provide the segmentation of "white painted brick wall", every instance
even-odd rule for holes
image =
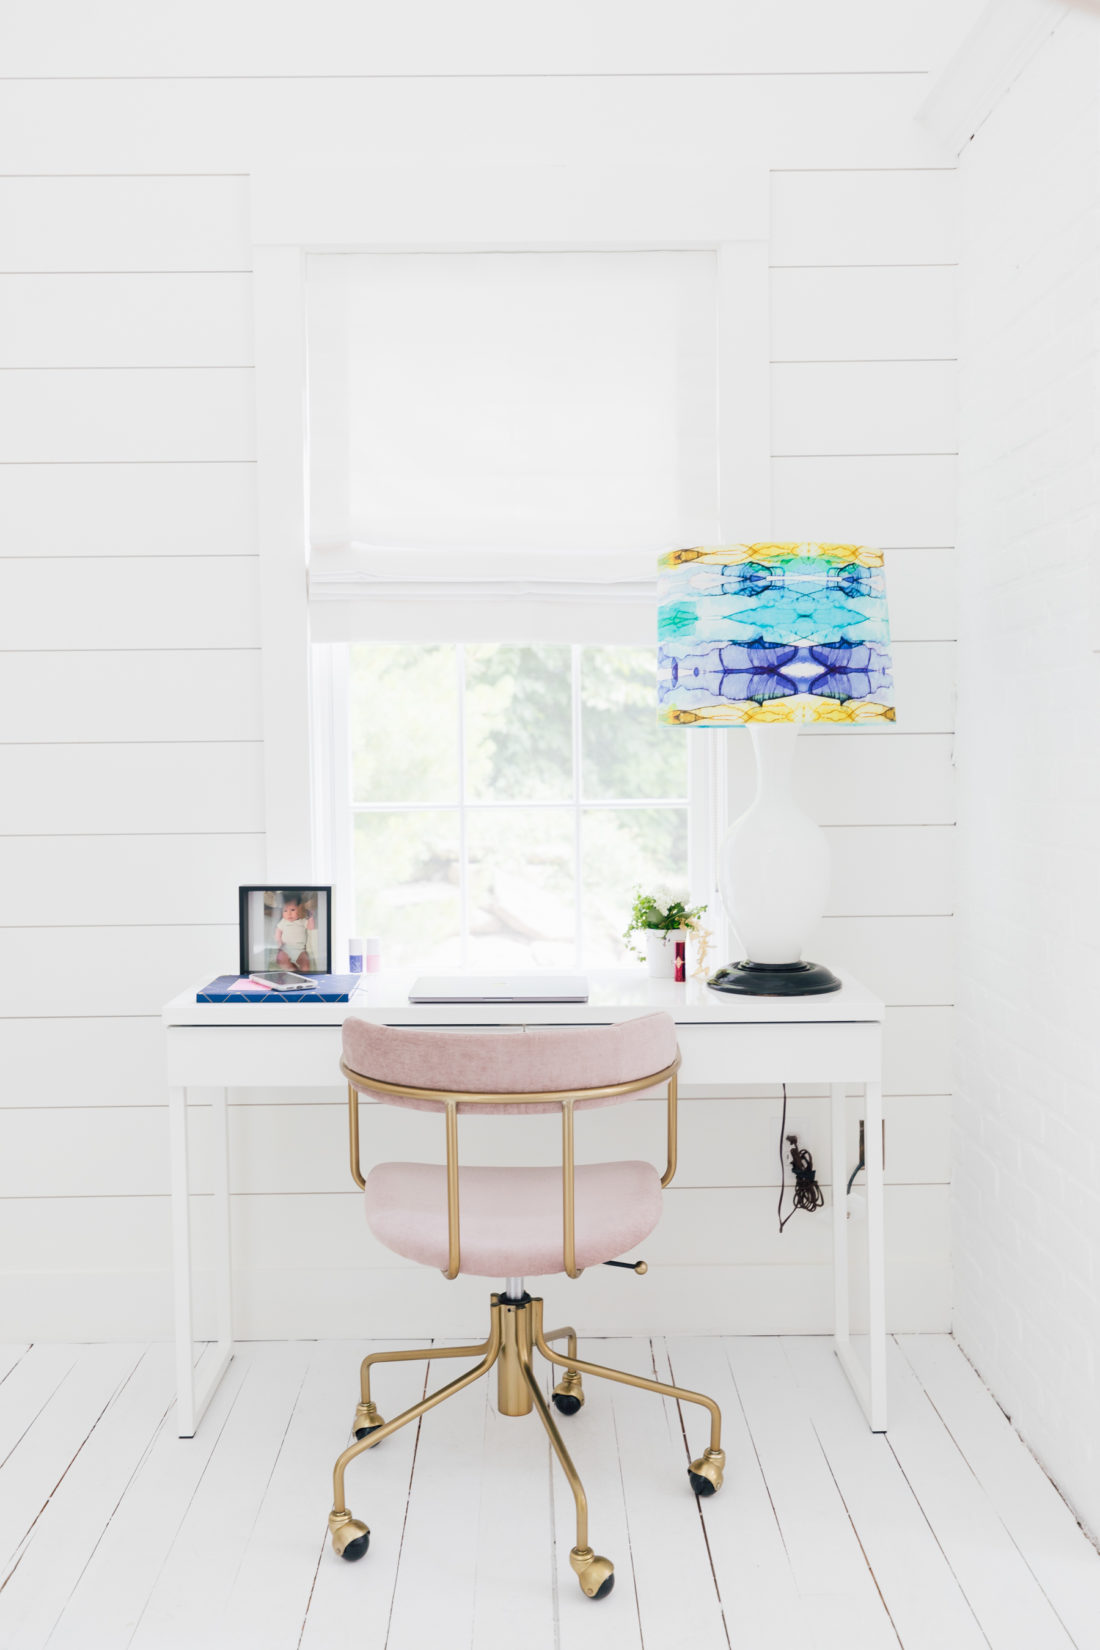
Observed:
[[[955,1326],[959,1341],[1088,1528],[1100,1532],[1100,1431],[1096,1424],[1096,1383],[1100,1341],[1100,889],[1096,855],[1100,799],[1096,586],[1090,577],[1100,522],[1100,18],[1080,12],[1060,25],[979,131],[962,159],[960,563],[958,1008],[953,1187]]]

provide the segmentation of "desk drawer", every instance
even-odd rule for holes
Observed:
[[[880,1080],[882,1029],[878,1022],[804,1022],[791,1025],[704,1023],[679,1025],[678,1039],[683,1058],[681,1081],[684,1085],[715,1084],[866,1082]],[[172,1027],[167,1035],[167,1075],[169,1084],[203,1086],[310,1087],[339,1085],[340,1027],[303,1025],[263,1027]]]
[[[344,1087],[339,1065],[341,1054],[341,1030],[340,1026],[295,1026],[219,1027],[197,1026],[169,1027],[167,1035],[167,1080],[169,1085],[223,1087]]]
[[[678,1039],[683,1059],[680,1077],[683,1085],[710,1084],[873,1082],[881,1080],[882,1028],[878,1022],[833,1022],[765,1025],[694,1024],[678,1026]]]

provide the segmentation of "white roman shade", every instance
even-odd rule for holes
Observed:
[[[714,540],[717,530],[716,261],[713,252],[586,252],[311,254],[308,261],[311,617],[314,638],[653,640],[654,553],[670,546]]]

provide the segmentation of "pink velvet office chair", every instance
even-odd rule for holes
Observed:
[[[725,1457],[720,1445],[720,1412],[713,1400],[701,1394],[581,1360],[574,1329],[543,1330],[542,1300],[526,1293],[524,1276],[563,1273],[575,1278],[588,1266],[611,1262],[649,1235],[660,1219],[662,1191],[676,1170],[678,1051],[671,1017],[656,1013],[614,1025],[586,1028],[511,1028],[488,1032],[384,1027],[350,1015],[343,1028],[342,1070],[348,1081],[351,1172],[364,1191],[367,1221],[376,1238],[398,1255],[442,1270],[447,1278],[468,1274],[506,1279],[503,1292],[491,1295],[489,1335],[482,1344],[370,1354],[361,1365],[361,1400],[355,1414],[355,1442],[339,1456],[334,1471],[334,1506],[328,1522],[335,1551],[346,1559],[359,1559],[369,1544],[369,1527],[352,1517],[345,1504],[344,1475],[349,1462],[496,1366],[500,1414],[519,1417],[536,1408],[575,1497],[577,1534],[569,1560],[587,1597],[602,1598],[613,1588],[613,1565],[589,1546],[586,1495],[533,1370],[534,1351],[566,1372],[551,1397],[561,1415],[576,1414],[584,1401],[582,1375],[603,1377],[704,1406],[710,1414],[710,1445],[687,1469],[695,1493],[710,1496],[721,1486]],[[663,1175],[643,1161],[574,1166],[574,1113],[615,1103],[667,1083],[667,1164]],[[561,1112],[561,1167],[472,1167],[459,1164],[459,1117],[491,1108],[495,1115]],[[447,1164],[382,1163],[364,1179],[359,1165],[359,1095],[391,1104],[444,1114]],[[386,1423],[370,1397],[370,1368],[379,1362],[466,1357],[477,1357],[476,1366]],[[554,1351],[550,1343],[565,1339],[567,1356]]]

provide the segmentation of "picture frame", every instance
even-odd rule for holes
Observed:
[[[332,973],[332,887],[297,883],[284,886],[239,886],[239,971],[241,976],[278,970],[309,975],[327,975]]]

